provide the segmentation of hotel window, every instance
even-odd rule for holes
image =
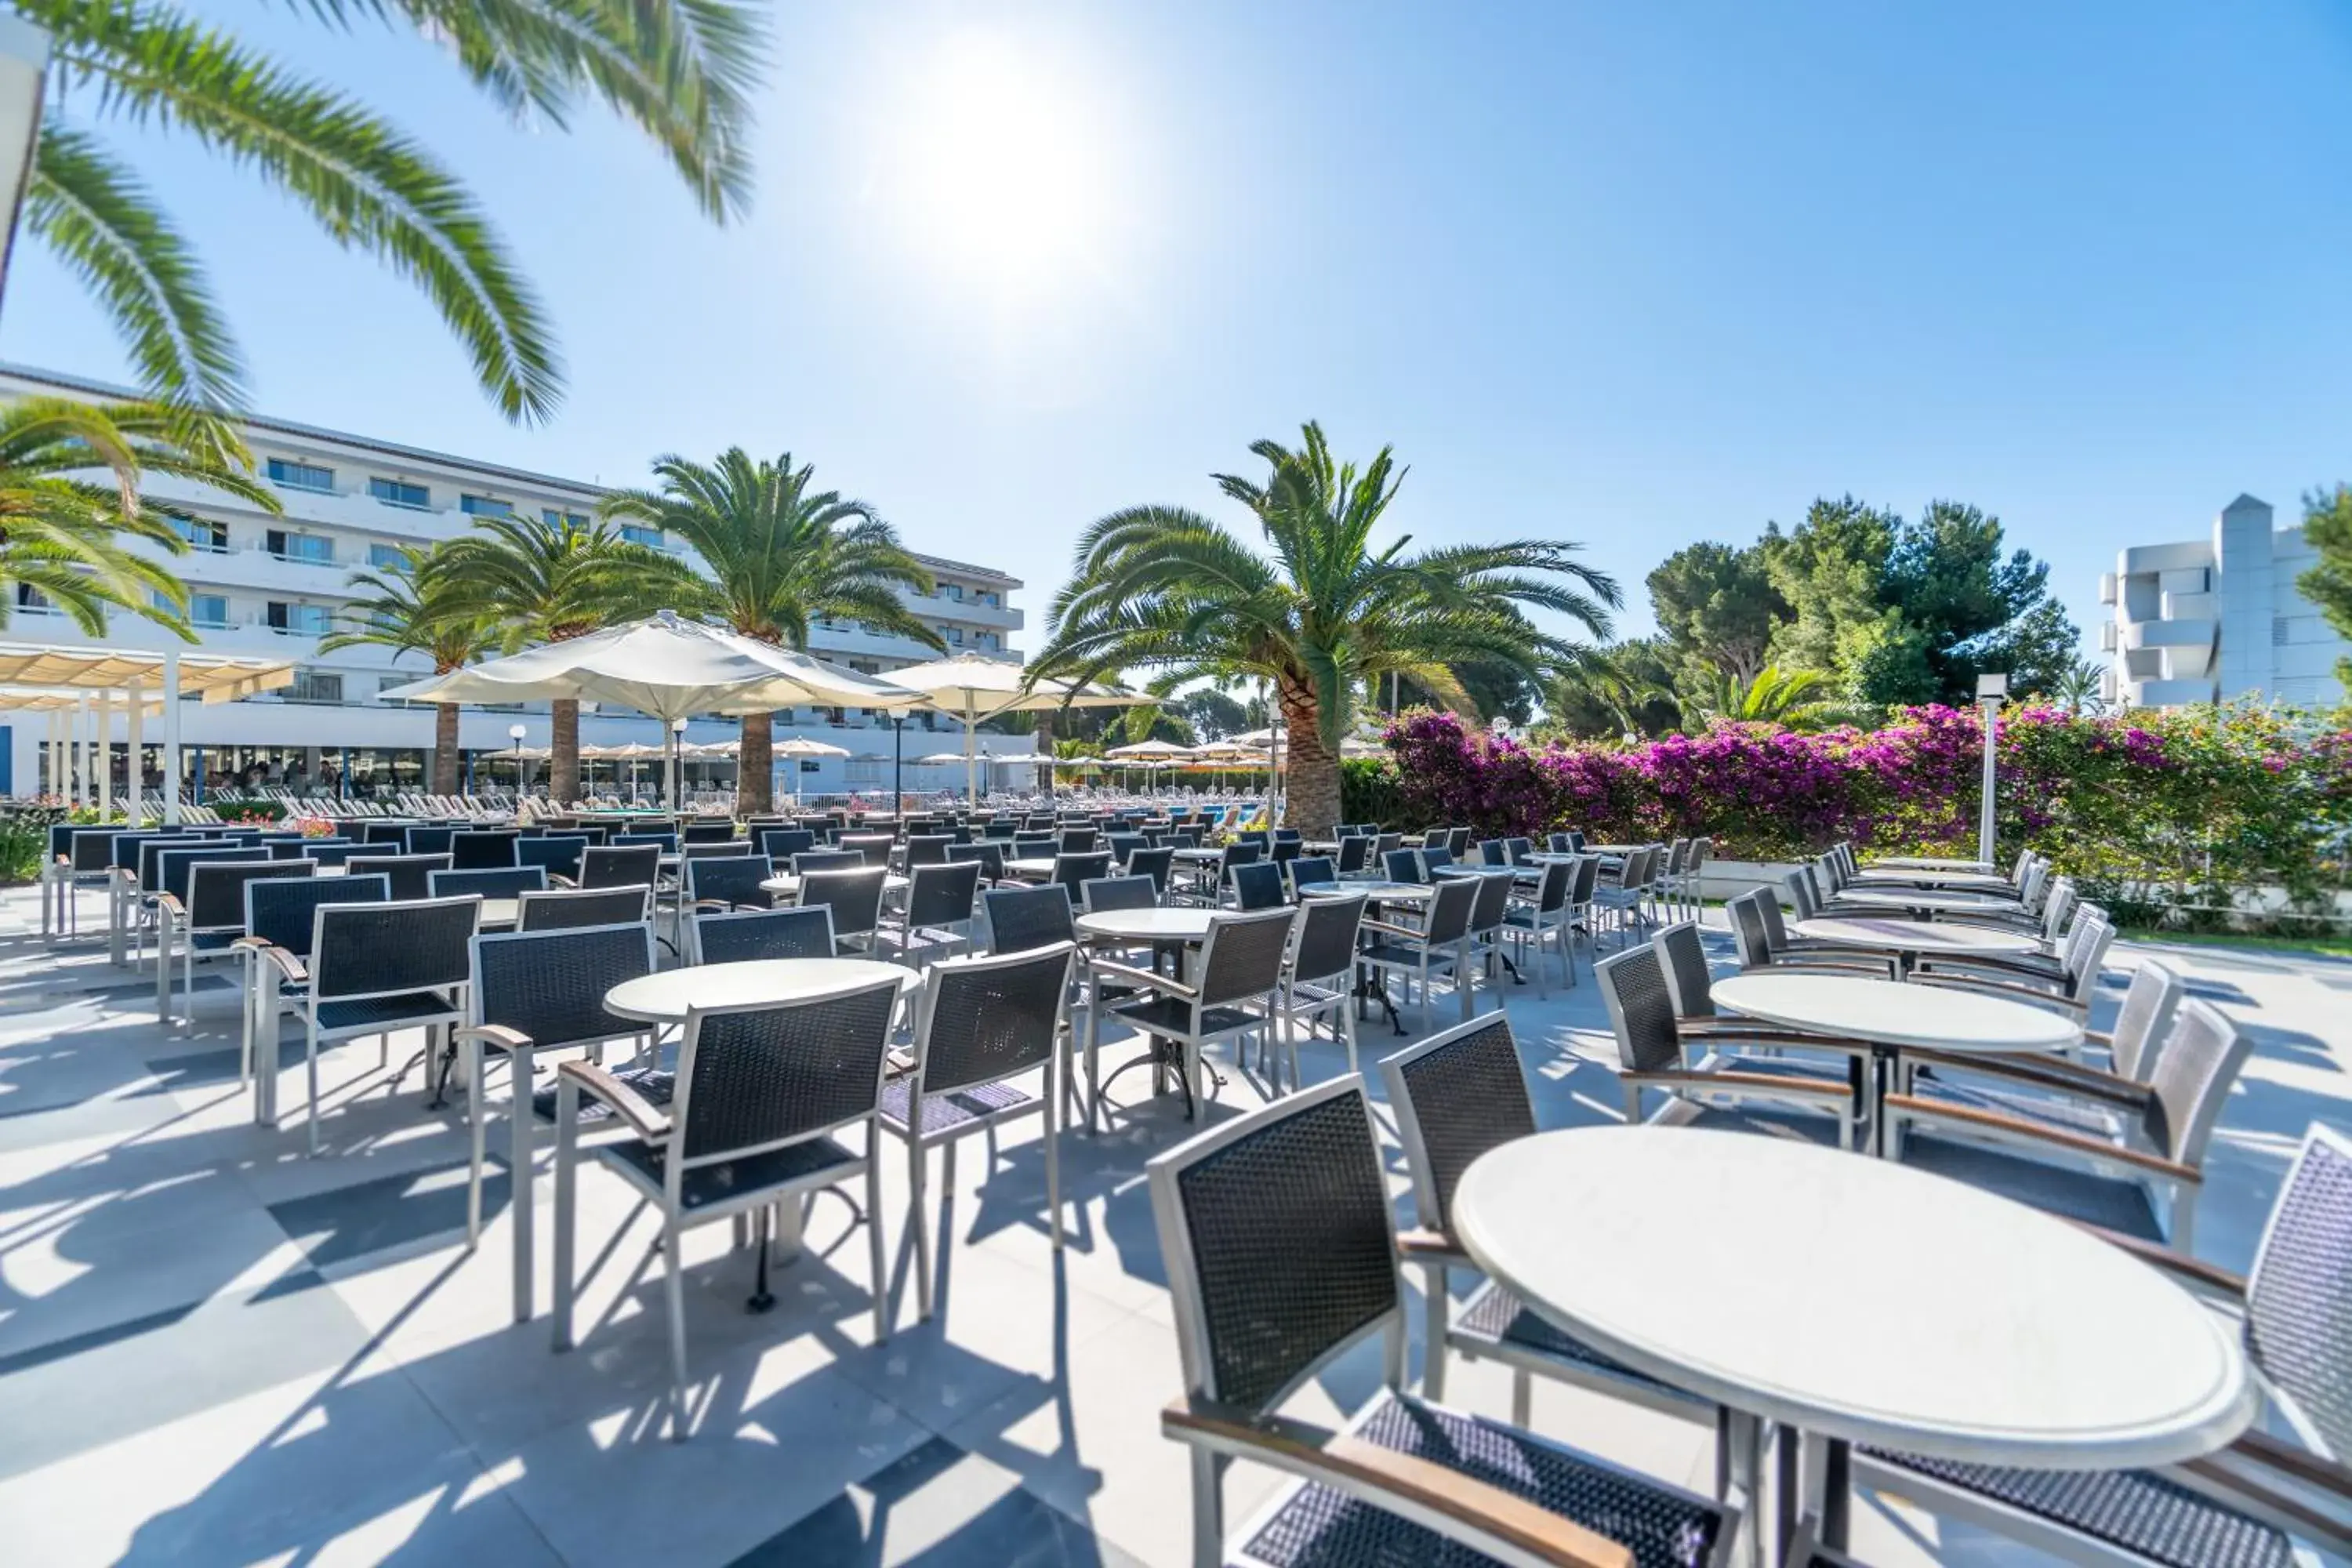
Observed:
[[[498,518],[509,517],[512,513],[512,506],[509,502],[484,496],[467,493],[460,495],[461,510],[471,516]]]
[[[541,508],[541,518],[549,527],[562,527],[567,525],[583,529],[589,526],[591,521],[585,514],[566,511],[553,508]]]
[[[265,624],[273,629],[304,635],[321,635],[329,629],[329,613],[325,606],[277,601],[270,601],[266,605]]]
[[[190,625],[200,627],[221,628],[229,626],[228,600],[224,595],[191,594],[188,598],[186,615]],[[173,607],[168,596],[160,591],[152,594],[156,609],[170,612]]]
[[[427,486],[373,476],[369,481],[369,494],[382,503],[415,510],[430,510],[430,494]]]
[[[343,700],[343,679],[341,674],[299,668],[293,681],[285,690],[284,701],[303,703],[341,704]]]
[[[625,541],[656,549],[667,549],[666,533],[660,529],[624,523],[619,530],[620,536]]]
[[[982,650],[993,651],[998,647],[998,639],[996,634],[990,632],[981,632],[975,639],[976,647]]]
[[[18,608],[46,613],[53,608],[51,601],[46,594],[27,584],[20,583],[16,584],[16,601]]]
[[[964,633],[962,628],[940,624],[936,628],[950,647],[962,647],[964,640]]]
[[[332,492],[334,477],[333,469],[294,460],[272,458],[267,461],[267,473],[270,480],[281,486],[324,492]]]
[[[270,530],[267,531],[266,542],[268,552],[286,560],[321,564],[331,564],[335,558],[333,540],[327,536]]]
[[[372,567],[379,569],[400,570],[406,565],[406,557],[400,545],[377,542],[369,545],[369,563]]]
[[[228,549],[228,529],[225,523],[203,519],[180,518],[172,520],[173,530],[194,549],[218,552]]]
[[[955,602],[962,602],[965,596],[965,590],[962,584],[950,583],[940,584],[940,593],[941,596]]]

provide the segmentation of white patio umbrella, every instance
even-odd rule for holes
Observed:
[[[775,743],[772,749],[776,754],[798,757],[847,757],[852,754],[847,749],[811,739],[794,736]]]
[[[1106,757],[1118,758],[1152,759],[1190,757],[1193,749],[1168,742],[1153,739],[1106,751]]]
[[[892,670],[888,679],[893,685],[923,694],[931,707],[962,720],[968,800],[977,802],[977,770],[974,731],[977,722],[1012,711],[1046,710],[1067,706],[1132,706],[1154,700],[1147,696],[1097,686],[1080,687],[1050,679],[1039,679],[1033,688],[1024,685],[1024,672],[1021,665],[966,652],[924,664]]]

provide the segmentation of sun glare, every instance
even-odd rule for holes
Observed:
[[[999,36],[973,32],[948,40],[920,80],[914,101],[901,122],[906,139],[900,182],[914,240],[942,265],[1004,289],[1037,289],[1066,279],[1086,262],[1088,245],[1097,236],[1104,194],[1085,108],[1055,76]]]

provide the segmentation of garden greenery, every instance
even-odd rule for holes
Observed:
[[[1368,805],[1391,788],[1394,805],[1377,817],[1398,826],[1467,824],[1482,837],[1579,827],[1598,842],[1637,842],[1709,834],[1717,859],[1790,860],[1850,837],[1863,854],[1973,854],[1979,793],[1980,720],[1970,710],[1934,706],[1902,710],[1878,729],[1800,732],[1765,724],[1722,723],[1702,733],[1633,742],[1554,742],[1535,747],[1467,729],[1450,713],[1404,714],[1386,731],[1392,760],[1350,792]],[[2352,820],[2352,717],[2233,704],[2087,717],[2044,706],[2011,707],[1999,723],[1998,821],[2003,858],[2030,844],[2130,923],[2216,924],[2250,903],[2306,916],[2329,913],[2347,881],[2346,847]]]

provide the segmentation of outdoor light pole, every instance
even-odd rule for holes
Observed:
[[[2008,694],[2008,679],[2005,673],[1979,674],[1977,684],[1977,698],[1983,722],[1981,784],[1978,860],[1987,865],[1994,864],[1996,824],[1995,817],[1996,742],[1998,716]]]
[[[516,777],[516,792],[519,803],[523,792],[522,769],[523,765],[522,748],[527,728],[520,722],[509,726],[508,733],[513,745]]]
[[[670,753],[669,760],[669,803],[674,813],[682,806],[682,752],[683,737],[688,726],[688,719],[681,717],[672,721],[669,729]]]
[[[894,732],[893,810],[894,816],[903,811],[903,713],[893,711],[890,716]]]

